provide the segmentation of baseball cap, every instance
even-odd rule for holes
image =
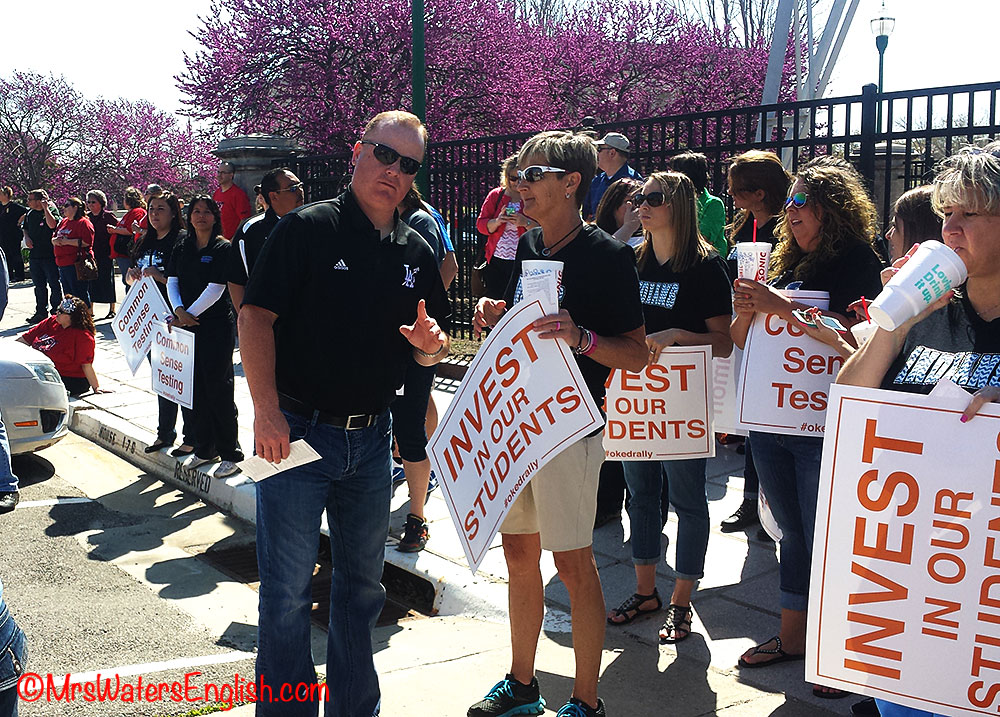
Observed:
[[[619,133],[608,133],[599,141],[595,143],[598,146],[606,146],[625,152],[630,152],[630,141],[623,135]]]

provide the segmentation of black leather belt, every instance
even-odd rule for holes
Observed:
[[[376,423],[380,414],[360,414],[345,416],[338,416],[326,411],[316,409],[298,400],[283,394],[279,394],[279,407],[284,410],[310,420],[316,415],[316,422],[350,430],[356,430],[370,427]]]

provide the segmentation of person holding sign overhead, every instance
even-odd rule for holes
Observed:
[[[148,276],[155,282],[165,301],[169,302],[166,269],[176,247],[186,241],[187,232],[182,229],[181,211],[178,198],[169,191],[150,199],[148,206],[148,229],[133,247],[129,260],[130,266],[125,273],[125,281],[130,286]],[[171,445],[176,437],[176,423],[178,404],[158,394],[158,420],[156,440],[144,449],[144,453],[154,453]],[[192,410],[182,407],[183,427],[183,444],[169,453],[174,457],[181,458],[194,453],[194,415]]]
[[[800,324],[791,311],[810,307],[786,298],[778,289],[815,290],[829,292],[829,313],[846,324],[849,305],[861,296],[871,296],[879,290],[881,263],[871,245],[876,233],[877,214],[858,173],[843,159],[821,156],[802,166],[790,191],[778,229],[781,239],[771,257],[768,284],[739,278],[735,283],[734,309],[737,315],[731,327],[735,344],[744,347],[750,325],[758,311],[793,325]],[[778,635],[744,653],[738,662],[741,668],[757,668],[801,658],[804,652],[811,556],[823,438],[751,431],[750,440],[760,483],[782,533],[780,556],[781,627]],[[813,692],[820,697],[844,697],[843,692],[817,686]]]
[[[192,331],[195,335],[193,405],[195,429],[195,452],[185,465],[190,468],[221,460],[213,475],[224,478],[239,471],[237,463],[244,458],[238,442],[237,409],[234,400],[234,372],[232,360],[235,346],[235,323],[231,305],[226,294],[226,264],[231,245],[222,235],[220,210],[214,201],[206,195],[195,196],[188,206],[187,234],[173,249],[166,270],[168,294],[175,318],[173,324]]]
[[[525,233],[519,242],[513,275],[502,300],[480,299],[474,318],[476,332],[497,323],[507,306],[524,299],[520,267],[524,261],[550,259],[563,262],[558,312],[538,320],[533,327],[539,339],[563,339],[577,355],[579,368],[598,406],[603,402],[605,383],[612,367],[638,371],[645,367],[647,353],[634,250],[593,225],[583,223],[580,212],[597,167],[597,153],[589,137],[562,132],[543,132],[528,140],[519,151],[517,187],[525,212],[541,225]],[[544,610],[543,585],[539,565],[542,549],[551,550],[561,579],[567,584],[571,598],[576,675],[572,697],[556,714],[582,717],[605,716],[604,702],[596,695],[604,633],[605,605],[592,549],[599,471],[604,458],[601,430],[570,446],[535,473],[512,506],[500,530],[510,578],[509,583],[512,660],[510,673],[468,711],[469,717],[483,717],[505,714],[542,714],[544,707],[535,675],[535,654]]]
[[[725,262],[699,232],[695,184],[685,175],[677,172],[657,172],[650,175],[639,193],[631,199],[638,211],[646,239],[638,251],[640,295],[643,304],[649,365],[657,363],[664,347],[711,345],[713,356],[726,357],[732,352],[730,325],[732,314],[731,290]],[[676,579],[666,619],[658,635],[663,643],[675,643],[690,636],[692,613],[689,601],[696,581],[702,577],[710,530],[706,491],[706,458],[684,460],[624,461],[625,479],[632,497],[628,510],[632,529],[631,542],[637,585],[635,593],[607,615],[609,625],[625,624],[642,614],[659,610],[663,605],[656,587],[656,567],[660,559],[661,520],[660,499],[665,480],[670,502],[679,517],[676,557]]]

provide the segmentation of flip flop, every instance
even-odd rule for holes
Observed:
[[[852,694],[851,692],[821,685],[814,685],[812,688],[812,695],[821,699],[842,699]]]
[[[629,623],[641,615],[659,611],[662,607],[662,601],[655,587],[653,593],[649,595],[642,595],[636,592],[614,610],[614,616],[625,618],[621,620],[614,620],[610,617],[606,618],[609,625],[624,625]],[[639,606],[643,603],[653,599],[657,602],[655,608],[640,609]]]
[[[761,668],[788,661],[793,661],[804,660],[804,654],[790,654],[785,652],[780,645],[782,645],[780,637],[776,636],[769,640],[753,648],[753,654],[772,655],[777,656],[772,659],[766,661],[753,663],[745,661],[741,656],[737,664],[741,668]],[[764,649],[763,646],[773,641],[776,645],[776,649]]]

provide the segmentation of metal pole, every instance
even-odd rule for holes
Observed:
[[[878,94],[881,96],[883,92],[884,53],[887,47],[888,39],[888,35],[878,35],[876,38],[876,44],[879,54]],[[877,131],[882,133],[882,103],[880,97],[877,108]]]
[[[424,11],[424,0],[411,0],[412,20],[412,112],[426,124],[426,75],[425,52]],[[418,173],[416,183],[422,194],[427,198],[429,190],[426,155],[425,160]]]

